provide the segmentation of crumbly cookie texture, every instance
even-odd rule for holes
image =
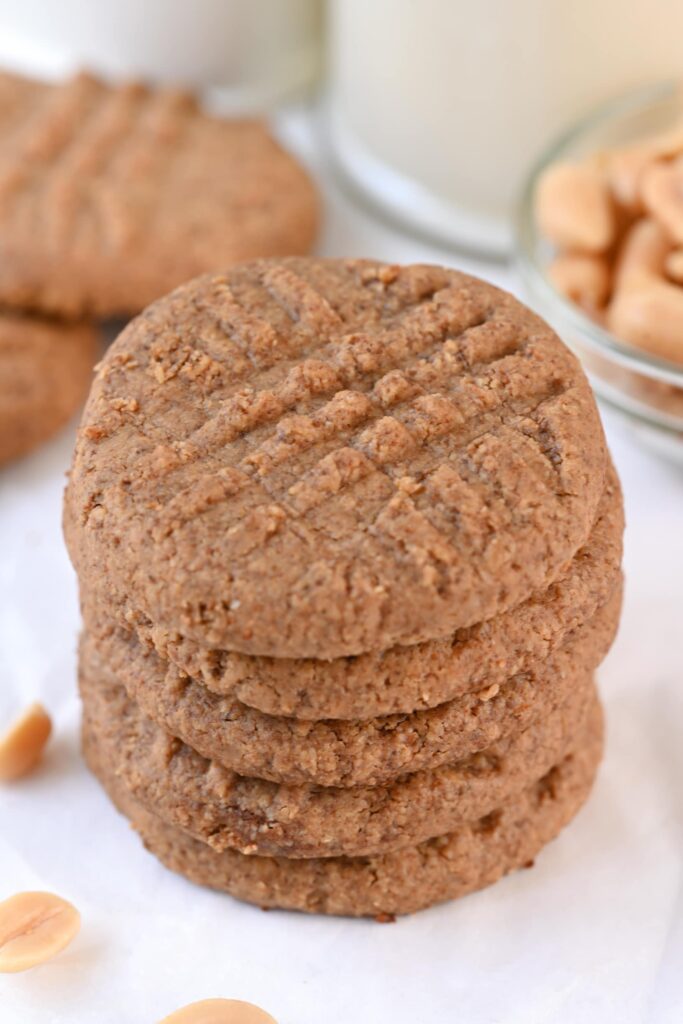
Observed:
[[[578,363],[546,324],[507,294],[469,276],[437,267],[393,267],[371,261],[289,260],[256,262],[195,280],[149,308],[124,331],[101,364],[83,420],[66,500],[65,525],[71,555],[83,585],[102,583],[115,601],[129,603],[159,626],[208,646],[274,657],[332,659],[446,636],[512,608],[552,582],[586,541],[594,521],[607,470],[604,437],[593,398]]]
[[[74,415],[86,396],[97,354],[99,335],[97,330],[90,324],[70,324],[5,312],[0,312],[0,464],[26,454],[51,437]]]
[[[116,605],[101,589],[84,591],[84,602],[106,609],[106,617],[135,632],[142,643],[153,648],[163,658],[216,693],[234,697],[240,703],[274,716],[289,716],[306,720],[367,718],[431,708],[466,692],[502,685],[508,678],[544,660],[565,641],[567,636],[595,615],[617,588],[621,572],[624,520],[622,496],[615,470],[610,466],[595,522],[587,540],[551,586],[536,592],[520,605],[492,619],[460,631],[444,639],[336,660],[263,658],[206,648],[183,636],[158,626],[127,605]]]
[[[588,796],[602,751],[602,720],[598,705],[577,740],[575,749],[534,785],[495,811],[448,834],[407,849],[375,857],[290,859],[246,855],[230,849],[219,853],[164,822],[132,796],[107,763],[100,745],[84,734],[84,749],[87,761],[117,805],[139,831],[147,847],[170,868],[201,884],[207,885],[263,907],[280,907],[311,912],[356,916],[377,916],[410,913],[489,885],[510,871],[529,864],[544,846],[571,820]]]
[[[244,853],[293,857],[357,856],[392,852],[450,831],[460,824],[485,816],[542,777],[573,747],[589,712],[593,712],[597,698],[590,674],[577,678],[569,695],[543,719],[472,756],[434,770],[409,774],[386,786],[343,789],[314,786],[281,785],[237,775],[204,758],[146,717],[121,686],[81,673],[85,731],[91,744],[100,746],[111,770],[131,794],[163,818],[219,851],[232,847]]]
[[[312,722],[264,715],[232,699],[214,695],[141,646],[134,636],[115,631],[95,635],[86,630],[81,647],[81,669],[87,675],[123,685],[144,713],[204,756],[240,774],[295,784],[308,783],[343,787],[386,784],[409,772],[438,767],[476,752],[543,717],[567,698],[580,681],[598,666],[612,643],[620,614],[621,586],[589,622],[576,630],[550,658],[505,681],[502,686],[485,687],[428,710],[373,719]]]
[[[0,301],[8,305],[68,315],[132,315],[180,283],[203,272],[255,257],[306,253],[312,245],[318,222],[318,199],[307,173],[280,147],[260,121],[219,119],[202,112],[193,96],[171,88],[150,89],[136,82],[113,87],[88,74],[80,74],[59,85],[50,85],[6,73],[0,74]]]

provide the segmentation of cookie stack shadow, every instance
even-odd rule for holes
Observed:
[[[65,531],[79,577],[84,624],[80,653],[84,753],[88,764],[148,846],[170,869],[260,906],[375,917],[408,913],[488,885],[515,868],[526,866],[578,811],[590,791],[602,750],[602,714],[593,678],[616,633],[621,605],[622,499],[590,391],[576,363],[545,325],[508,296],[478,281],[438,268],[394,268],[372,263],[294,260],[253,264],[185,286],[132,323],[108,353],[86,409],[65,504]],[[211,337],[211,361],[192,374],[170,373],[182,353]]]

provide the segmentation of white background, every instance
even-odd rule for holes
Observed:
[[[89,776],[80,759],[74,656],[78,624],[75,581],[60,538],[60,502],[73,439],[73,428],[29,458],[0,473],[0,723],[34,699],[42,699],[53,715],[57,729],[44,763],[36,775],[0,790],[0,899],[22,889],[50,889],[72,900],[82,912],[83,930],[67,952],[32,973],[0,977],[0,1024],[149,1024],[190,1000],[220,996],[247,999],[264,1007],[282,1024],[587,1024],[681,1024],[683,1010],[683,472],[638,448],[621,426],[607,418],[607,431],[627,497],[626,601],[620,635],[600,674],[608,721],[607,754],[592,800],[572,826],[538,858],[535,869],[510,877],[492,889],[389,925],[262,911],[189,885],[157,864]],[[475,264],[414,241],[375,220],[340,193],[318,158],[308,122],[297,116],[284,129],[326,181],[326,227],[319,251],[328,255],[373,256],[399,262],[426,260],[456,264],[514,288],[516,281],[499,267]]]

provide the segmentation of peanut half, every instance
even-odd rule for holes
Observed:
[[[40,758],[51,732],[51,720],[41,703],[34,703],[20,716],[0,738],[0,781],[8,781],[18,779],[32,770]]]
[[[52,958],[71,942],[80,928],[80,916],[75,907],[58,896],[48,892],[21,892],[0,903],[0,973],[11,973],[23,971],[34,967]]]
[[[162,1020],[159,1024],[276,1024],[275,1020],[267,1013],[252,1004],[238,1000],[218,999],[208,999],[190,1004],[176,1011]]]
[[[602,252],[609,248],[615,236],[615,219],[613,205],[609,189],[603,176],[598,168],[589,164],[577,164],[561,163],[549,167],[539,180],[535,199],[537,220],[541,233],[560,247],[585,252]]]

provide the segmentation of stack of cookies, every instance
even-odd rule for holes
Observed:
[[[0,72],[0,435],[0,462],[26,452],[56,431],[78,407],[87,389],[97,346],[92,318],[133,315],[187,278],[246,258],[307,253],[315,236],[318,214],[316,192],[304,170],[280,148],[260,121],[226,121],[203,113],[193,96],[175,89],[150,89],[136,82],[113,87],[86,73],[54,86]]]
[[[81,427],[65,504],[65,534],[80,583],[84,623],[79,662],[85,758],[113,800],[163,863],[194,880],[263,906],[376,917],[405,913],[464,894],[530,862],[575,814],[589,793],[601,753],[602,721],[593,676],[617,629],[621,596],[622,501],[591,392],[577,363],[546,324],[508,295],[480,281],[440,267],[395,267],[370,261],[261,260],[192,281],[147,309],[117,339],[98,371]]]

